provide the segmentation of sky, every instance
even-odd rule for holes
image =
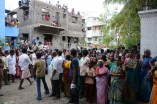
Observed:
[[[75,9],[76,14],[79,10],[81,12],[79,13],[88,14],[85,16],[92,16],[99,17],[101,13],[102,14],[104,11],[103,4],[103,0],[41,0],[41,1],[48,2],[50,1],[51,3],[51,4],[55,5],[57,2],[58,1],[59,1],[61,5],[64,4],[68,5],[69,10],[70,12],[72,8],[76,8]],[[18,7],[18,1],[20,0],[5,0],[5,5],[6,9],[12,10]],[[114,11],[114,10],[116,6],[110,6],[110,10],[113,11]]]

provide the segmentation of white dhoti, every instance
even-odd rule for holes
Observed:
[[[25,70],[22,70],[22,72],[21,79],[25,79],[30,77],[31,76],[30,71],[29,69]]]
[[[14,64],[12,65],[8,65],[9,72],[7,73],[10,74],[15,75],[16,73],[16,69]]]

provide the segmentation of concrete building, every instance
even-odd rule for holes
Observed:
[[[22,3],[22,1],[19,2],[19,7],[20,8],[13,10],[17,12],[17,17],[20,23],[19,27],[20,29],[20,37],[24,39],[24,40],[29,39],[27,40],[32,41],[34,38],[39,37],[42,43],[47,43],[47,42],[52,44],[52,48],[65,49],[69,49],[78,47],[78,48],[82,46],[84,42],[84,38],[85,32],[83,32],[82,22],[82,18],[80,14],[77,14],[70,12],[63,7],[62,7],[59,5],[52,5],[52,4],[37,0],[31,0],[31,1],[26,3]],[[23,0],[26,1],[28,0]]]
[[[103,26],[99,21],[99,18],[97,17],[88,17],[86,20],[86,38],[85,39],[86,43],[94,45],[97,45],[102,44],[103,39],[103,35],[101,31],[101,30]]]

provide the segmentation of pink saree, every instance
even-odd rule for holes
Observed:
[[[104,75],[102,76],[98,76],[96,77],[96,81],[97,95],[97,104],[107,104],[108,96],[108,89],[107,91],[108,87],[108,75]],[[105,73],[109,74],[109,70],[105,67],[103,67],[99,69],[99,74],[101,74]]]

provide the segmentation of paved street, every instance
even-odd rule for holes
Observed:
[[[26,89],[22,90],[18,90],[18,86],[20,82],[20,80],[16,80],[15,83],[11,83],[11,85],[3,86],[1,90],[0,91],[5,95],[1,97],[0,98],[0,104],[64,104],[68,103],[68,99],[63,97],[63,95],[62,93],[62,98],[61,98],[58,100],[52,100],[53,98],[51,97],[47,97],[49,96],[44,94],[43,86],[41,83],[42,94],[43,100],[39,101],[36,100],[36,88],[35,83],[34,81],[33,85],[29,85],[28,81],[26,79],[24,82],[23,87]],[[49,87],[49,89],[51,89],[50,82],[47,76],[46,81],[47,79],[47,83]]]
[[[36,98],[36,88],[35,83],[34,81],[33,85],[29,85],[28,81],[26,79],[24,82],[23,87],[26,89],[22,90],[18,90],[18,88],[20,81],[18,78],[15,83],[11,83],[11,85],[3,86],[0,93],[2,93],[5,95],[0,97],[0,104],[66,104],[68,103],[68,99],[63,96],[65,95],[61,94],[61,98],[57,100],[52,100],[53,98],[48,96],[44,94],[43,86],[41,83],[42,97],[43,99],[41,101],[37,101]],[[50,82],[48,77],[46,77],[47,83],[49,87],[50,90],[51,88]],[[80,104],[86,104],[85,102],[81,101],[80,100]],[[143,103],[137,103],[140,104],[145,104]]]

